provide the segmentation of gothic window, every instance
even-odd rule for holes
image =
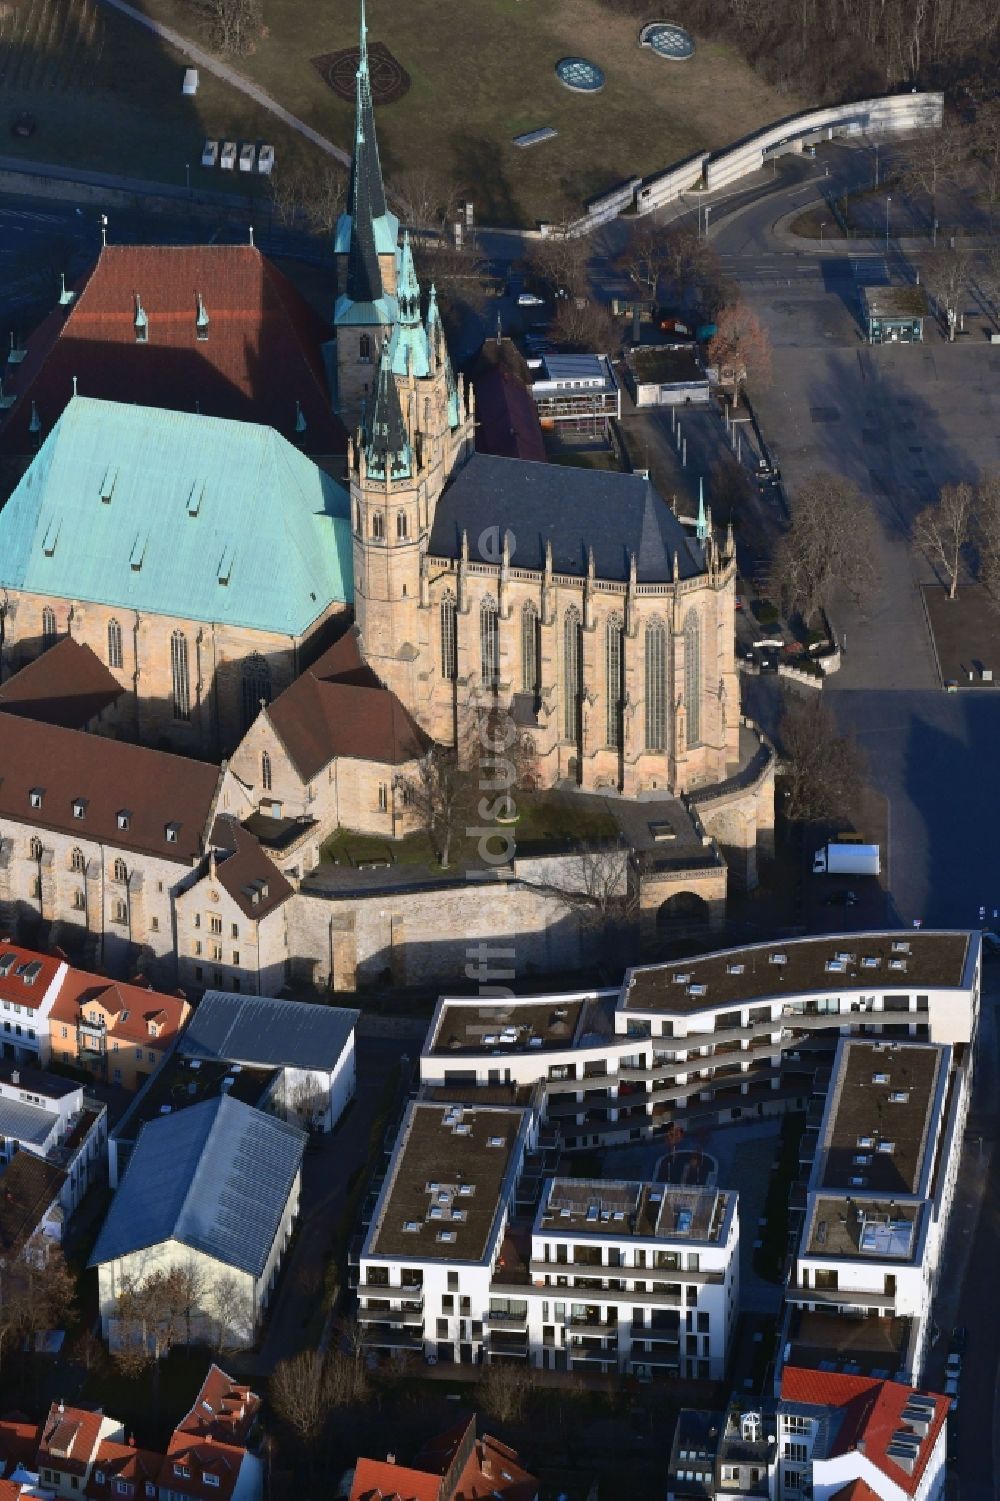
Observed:
[[[371,531],[373,539],[379,541],[384,540],[384,520],[381,512],[376,511],[372,513],[372,522]]]
[[[373,342],[371,336],[367,334],[361,334],[359,341],[359,361],[363,363],[371,363],[373,359]]]
[[[408,517],[404,511],[398,511],[396,521],[396,529],[397,539],[405,541],[408,537]]]
[[[579,721],[582,684],[581,622],[579,612],[574,606],[565,612],[563,626],[563,739],[575,742],[579,740]]]
[[[695,612],[691,611],[686,619],[684,627],[684,699],[686,715],[686,740],[688,748],[697,746],[701,740],[700,714],[701,710],[701,636],[699,620]]]
[[[73,872],[80,873],[85,873],[85,858],[82,850],[78,847],[74,847],[71,853],[70,860],[70,867]]]
[[[47,648],[56,642],[58,636],[55,612],[51,607],[46,606],[42,613],[42,628],[43,648]]]
[[[521,689],[523,693],[537,696],[540,691],[541,682],[540,659],[540,627],[538,611],[534,603],[529,601],[523,605],[521,615]]]
[[[120,669],[123,667],[123,642],[121,626],[117,620],[113,618],[109,621],[107,630],[108,638],[108,667]]]
[[[171,637],[172,704],[174,720],[186,721],[190,720],[190,689],[188,651],[187,641],[182,632],[174,631]]]
[[[270,756],[268,752],[264,750],[261,757],[261,766],[262,786],[265,791],[270,791],[272,788],[272,765]]]
[[[441,655],[441,677],[452,682],[457,678],[457,614],[455,598],[449,594],[442,601],[440,609]]]
[[[666,727],[668,694],[667,663],[667,637],[664,623],[654,621],[647,625],[645,636],[645,748],[649,751],[663,751],[667,748]]]
[[[29,848],[31,860],[39,861],[42,857],[43,849],[41,841],[37,836],[31,837]]]
[[[488,596],[481,603],[480,612],[481,681],[486,687],[495,688],[499,681],[499,641],[497,604]]]
[[[113,879],[118,882],[126,882],[128,878],[127,866],[122,858],[119,857],[115,859],[113,867]]]
[[[620,616],[613,615],[608,618],[605,629],[606,701],[606,721],[607,743],[610,747],[620,748],[622,741],[623,667],[623,623]]]
[[[271,678],[269,665],[259,653],[254,653],[244,663],[242,673],[243,718],[245,731],[253,724],[259,712],[262,702],[271,702]]]

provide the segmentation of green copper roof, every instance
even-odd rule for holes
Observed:
[[[104,603],[112,606],[300,636],[331,602],[353,603],[353,569],[348,497],[344,489],[272,429],[254,424],[74,396],[0,514],[0,587]]]
[[[395,297],[385,294],[373,302],[357,302],[345,293],[337,299],[334,315],[334,327],[349,325],[369,327],[377,326],[388,327],[395,323],[398,311]]]
[[[388,208],[385,213],[372,219],[375,249],[380,256],[394,254],[397,248],[399,225],[398,219]],[[335,253],[348,255],[350,251],[352,228],[352,216],[348,211],[339,216],[335,231]]]

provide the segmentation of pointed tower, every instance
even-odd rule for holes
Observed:
[[[387,206],[376,135],[367,49],[367,32],[363,0],[361,6],[359,63],[356,78],[356,109],[354,147],[348,194],[348,210],[338,220],[335,242],[338,294],[334,313],[337,408],[349,426],[356,423],[377,372],[381,347],[396,318],[396,272],[399,223]]]
[[[699,478],[699,503],[696,527],[696,535],[699,542],[704,546],[710,536],[710,528],[706,513],[704,498],[703,478]]]

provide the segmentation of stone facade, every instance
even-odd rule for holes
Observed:
[[[201,758],[228,754],[255,718],[262,698],[270,701],[294,680],[301,669],[301,657],[333,618],[346,612],[345,605],[334,604],[321,614],[301,639],[268,632],[125,609],[111,605],[24,593],[0,601],[0,674],[5,678],[35,658],[53,641],[52,633],[69,634],[92,649],[126,691],[116,706],[116,719],[124,737]]]
[[[279,995],[285,985],[288,944],[286,929],[287,902],[276,907],[259,920],[248,917],[217,877],[212,857],[191,884],[177,892],[174,903],[178,981],[182,987],[197,992],[207,987],[268,995]]]

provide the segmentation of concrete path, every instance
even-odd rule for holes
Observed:
[[[206,50],[174,30],[155,21],[123,0],[102,0],[105,4],[148,30],[196,64],[246,95],[328,155],[346,166],[350,166],[350,155],[282,106],[259,86]]]

